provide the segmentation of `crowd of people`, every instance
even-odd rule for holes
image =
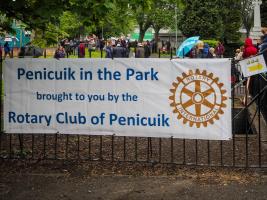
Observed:
[[[261,31],[263,35],[260,40],[258,40],[256,46],[255,44],[254,46],[251,38],[246,38],[245,41],[244,46],[239,47],[241,48],[236,49],[235,56],[235,61],[237,62],[241,60],[249,58],[259,54],[262,54],[264,58],[266,63],[267,63],[267,27],[261,29],[263,30]],[[259,85],[258,81],[259,81],[258,75],[255,75],[248,78],[245,83],[246,87],[247,92],[248,90],[248,95],[244,96],[243,100],[242,98],[242,103],[247,106],[249,95],[255,96],[259,91],[258,85]],[[241,71],[240,68],[239,71]]]
[[[126,58],[130,57],[141,58],[149,58],[152,53],[156,53],[158,46],[161,46],[160,51],[163,53],[170,53],[171,44],[168,40],[167,42],[161,41],[161,44],[156,44],[156,42],[153,38],[151,41],[145,41],[141,43],[136,41],[130,41],[129,37],[112,38],[107,40],[100,39],[94,34],[90,36],[86,36],[83,40],[71,39],[64,39],[60,41],[59,45],[54,54],[54,58],[62,58],[69,57],[69,55],[78,55],[79,58],[84,58],[87,50],[90,56],[92,52],[97,50],[104,51],[106,58]],[[224,45],[219,41],[216,47],[211,47],[206,43],[200,41],[184,56],[190,58],[224,58],[225,49]],[[253,39],[247,38],[246,39],[243,46],[235,50],[235,60],[241,60],[257,54],[258,53],[267,48],[267,28],[262,28],[263,37],[257,43],[257,45],[253,45],[252,40]],[[0,49],[1,59],[3,54],[4,58],[8,56],[11,57],[11,49],[8,42],[4,43],[3,48],[3,53],[1,47]]]
[[[71,40],[65,39],[61,41],[59,46],[55,53],[55,58],[62,58],[70,56],[68,55],[76,54],[80,58],[85,58],[86,47],[91,55],[91,52],[96,50],[105,51],[105,58],[127,58],[131,57],[140,58],[149,58],[152,53],[156,53],[158,49],[158,45],[154,38],[150,41],[145,41],[141,43],[136,40],[131,42],[129,38],[122,37],[117,39],[110,39],[106,40],[100,39],[97,36],[93,35],[91,36],[87,36],[83,41]],[[195,47],[187,54],[184,56],[191,58],[222,58],[224,54],[225,50],[223,44],[219,42],[215,48],[211,47],[207,44],[201,41],[199,41]],[[171,45],[170,41],[161,41],[160,48],[161,53],[170,53],[171,49]]]
[[[264,58],[265,57],[267,61],[267,59],[266,54],[267,56],[267,28],[262,28],[262,33],[263,35],[260,40],[258,40],[256,45],[253,45],[253,42],[251,38],[246,38],[244,44],[244,46],[239,47],[241,48],[236,49],[235,54],[235,60],[239,61],[240,60],[247,58],[248,58],[257,54],[260,53],[264,54]]]
[[[131,55],[131,57],[142,58],[146,58],[150,57],[151,53],[156,51],[156,47],[155,40],[142,42],[143,43],[138,43],[137,41],[131,42],[129,38],[121,37],[117,39],[110,39],[106,40],[100,39],[97,36],[94,35],[90,36],[86,36],[85,39],[80,41],[76,40],[71,40],[65,39],[61,41],[54,55],[55,58],[63,58],[67,57],[72,54],[76,55],[80,58],[85,58],[86,48],[88,49],[89,55],[96,50],[105,51],[105,58],[126,58],[130,57],[131,46],[134,50]]]
[[[205,43],[202,41],[198,41],[196,45],[186,54],[185,53],[184,57],[191,58],[223,58],[225,50],[224,45],[220,42],[219,41],[217,45],[214,49],[214,47],[210,47],[207,43]]]

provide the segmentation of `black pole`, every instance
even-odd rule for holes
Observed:
[[[101,58],[103,58],[103,50],[101,48]]]
[[[170,59],[174,58],[173,57],[172,52],[172,48],[170,48]]]
[[[3,84],[2,81],[2,76],[3,78],[2,71],[2,64],[3,62],[2,55],[0,55],[0,88],[2,89],[3,86],[1,85]],[[2,108],[3,103],[2,105],[3,101],[2,103],[2,97],[0,97],[0,112],[2,116],[3,106]],[[1,135],[3,130],[3,126],[1,126],[0,131],[0,135]],[[2,48],[1,45],[0,48]],[[6,91],[2,92],[5,93],[5,92]],[[2,139],[1,137],[0,140]]]
[[[160,58],[161,57],[160,52],[160,48],[157,50],[159,50],[158,57]]]

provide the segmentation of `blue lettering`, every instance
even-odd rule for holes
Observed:
[[[64,119],[63,120],[59,117],[63,117],[64,118],[64,113],[59,113],[56,115],[56,119],[58,123],[63,124],[64,123]]]
[[[118,120],[117,119],[117,115],[115,114],[110,114],[110,125],[112,125],[114,121]]]
[[[25,74],[25,70],[22,68],[18,68],[18,74],[17,72],[18,78],[19,81],[20,79],[20,77]]]
[[[16,122],[15,118],[16,114],[15,112],[9,112],[8,118],[9,120],[8,119],[9,123],[13,122],[16,123]]]

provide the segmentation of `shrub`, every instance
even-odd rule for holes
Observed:
[[[210,46],[208,47],[212,47],[215,48],[217,45],[219,41],[217,40],[202,40],[203,42],[208,44]]]

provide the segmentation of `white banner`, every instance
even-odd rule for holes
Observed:
[[[108,135],[154,137],[169,137],[195,139],[227,140],[232,138],[231,113],[231,87],[230,83],[231,71],[230,59],[180,59],[176,60],[162,59],[62,59],[29,59],[5,59],[4,64],[4,84],[5,88],[4,107],[4,128],[7,133],[53,133],[76,134]]]
[[[241,67],[242,72],[244,77],[247,77],[262,73],[267,72],[267,69],[265,61],[263,55],[259,55],[254,57],[242,60],[239,62]]]

